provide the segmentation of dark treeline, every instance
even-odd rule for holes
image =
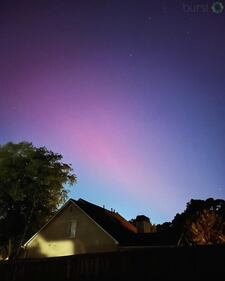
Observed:
[[[208,198],[207,200],[195,200],[193,199],[188,202],[185,210],[181,214],[177,214],[171,222],[166,222],[162,224],[156,226],[156,232],[172,232],[180,235],[181,239],[185,240],[187,244],[192,245],[209,245],[220,244],[225,243],[225,200],[219,199]]]

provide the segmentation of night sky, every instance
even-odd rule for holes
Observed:
[[[69,196],[76,199],[81,197],[96,204],[115,209],[129,220],[139,214],[146,214],[154,224],[171,220],[177,212],[182,212],[190,199],[225,198],[225,10],[211,9],[212,1],[133,1],[129,0],[51,1],[8,1],[0,1],[0,143],[30,141],[36,146],[44,146],[63,155],[64,162],[71,163],[78,178],[78,183],[72,190]]]

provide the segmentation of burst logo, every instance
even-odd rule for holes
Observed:
[[[211,7],[211,8],[213,12],[214,13],[219,14],[223,12],[224,8],[224,6],[222,2],[216,1],[218,2],[214,2]]]
[[[218,1],[216,1],[211,4],[205,3],[192,4],[188,3],[183,3],[183,11],[189,13],[209,13],[220,14],[222,13],[224,9],[224,5],[222,2]]]

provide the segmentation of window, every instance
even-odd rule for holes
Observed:
[[[69,223],[69,238],[75,238],[77,227],[77,221],[75,220],[71,220]]]

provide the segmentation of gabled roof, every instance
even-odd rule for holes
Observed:
[[[53,216],[53,217],[48,220],[47,223],[44,224],[30,239],[25,242],[27,243],[24,243],[23,247],[30,243],[40,232],[48,226],[48,224],[58,217],[65,207],[69,204],[70,204],[71,201],[69,199]]]
[[[71,200],[79,207],[90,217],[98,224],[108,233],[113,237],[122,245],[130,245],[134,239],[135,235],[137,232],[137,228],[125,219],[119,214],[115,212],[111,211],[91,203],[83,199],[75,200]]]
[[[161,232],[155,233],[137,233],[137,228],[132,224],[125,219],[119,214],[117,212],[111,211],[91,203],[85,200],[81,199],[78,200],[70,199],[62,207],[42,228],[27,241],[24,245],[25,246],[31,241],[52,221],[58,217],[68,204],[74,204],[77,206],[101,228],[110,236],[115,240],[115,242],[120,244],[120,246],[141,247],[149,247],[175,245],[177,245],[180,238],[180,234],[177,234],[172,231]]]
[[[136,227],[129,222],[116,212],[113,212],[84,200],[82,199],[77,200],[69,199],[46,224],[27,241],[24,245],[25,246],[37,236],[44,228],[48,226],[48,224],[57,218],[65,208],[68,204],[72,203],[76,205],[98,225],[118,243],[118,241],[120,245],[129,245],[133,243],[135,235],[137,231]]]

